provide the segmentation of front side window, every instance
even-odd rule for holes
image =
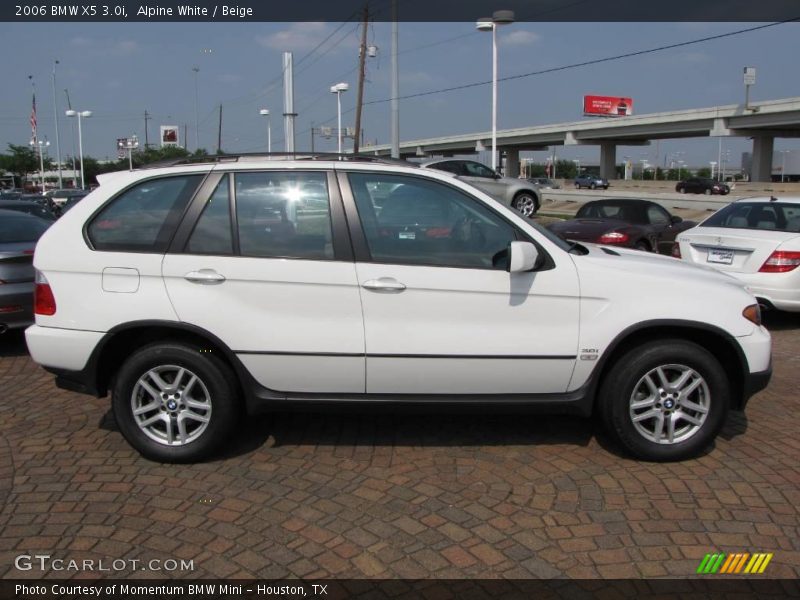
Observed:
[[[491,169],[482,164],[471,161],[465,161],[463,164],[466,176],[489,178],[493,179],[495,176],[495,172]]]
[[[124,191],[109,203],[93,218],[88,227],[88,236],[95,249],[109,251],[164,252],[190,199],[204,176],[199,174],[159,178],[143,181]]]
[[[653,205],[649,205],[647,209],[647,213],[648,219],[650,224],[655,225],[666,225],[670,223],[670,218],[668,213],[659,207]]]
[[[377,173],[350,173],[349,179],[372,258],[378,262],[492,269],[505,269],[507,265],[507,249],[510,242],[516,239],[514,228],[479,202],[444,184],[418,178]],[[370,192],[378,183],[394,186],[391,194],[377,202]]]
[[[288,172],[267,171],[263,172],[244,172],[235,174],[235,196],[240,248],[241,255],[253,257],[280,257],[324,260],[334,258],[329,198],[326,174],[317,172]]]

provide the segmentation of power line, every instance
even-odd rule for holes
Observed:
[[[688,41],[641,50],[562,66],[499,78],[498,81],[508,81],[557,72],[575,68],[599,64],[652,53],[696,44],[720,39],[764,29],[800,20],[800,16],[789,20],[771,23]],[[491,80],[465,84],[402,96],[398,99],[409,99],[472,88],[492,84]],[[382,99],[365,102],[366,105],[377,104],[389,102],[391,98]]]

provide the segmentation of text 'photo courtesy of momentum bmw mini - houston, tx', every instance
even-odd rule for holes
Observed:
[[[54,374],[59,387],[96,395],[111,394],[115,417],[124,436],[142,455],[158,461],[196,461],[210,455],[230,437],[242,412],[252,413],[279,405],[341,402],[505,406],[600,417],[608,432],[633,456],[660,462],[694,457],[713,442],[730,410],[744,410],[749,397],[766,385],[771,375],[771,336],[763,326],[756,298],[734,278],[667,257],[632,249],[567,242],[451,174],[374,158],[295,156],[281,158],[227,157],[100,176],[101,186],[56,222],[40,239],[36,251],[35,325],[25,332],[32,358]]]

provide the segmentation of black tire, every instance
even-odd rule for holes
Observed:
[[[512,202],[512,207],[525,217],[530,218],[539,211],[540,205],[538,198],[534,193],[522,191],[516,194]]]
[[[686,189],[683,187],[679,187],[677,190],[678,192],[682,194],[686,193]]]
[[[595,183],[591,183],[589,186],[590,189],[593,190],[596,188],[596,184]]]
[[[231,435],[240,415],[240,402],[236,392],[235,376],[227,364],[211,353],[201,352],[199,348],[180,342],[165,341],[143,347],[134,352],[123,364],[118,373],[113,388],[112,405],[116,421],[125,439],[144,457],[158,462],[171,463],[195,462],[206,458],[219,448]],[[170,366],[183,368],[196,376],[201,385],[201,391],[207,393],[210,409],[203,415],[210,415],[208,422],[196,438],[182,445],[169,445],[151,438],[139,425],[133,413],[133,402],[145,402],[146,396],[134,401],[133,395],[138,381],[152,369],[161,368],[166,369]],[[193,419],[187,427],[200,427]],[[164,408],[158,408],[161,413],[169,412]],[[155,409],[149,414],[156,415]],[[198,389],[195,383],[193,390]]]
[[[707,195],[711,195],[713,193],[712,190],[707,188],[707,189],[704,190],[704,194]]]
[[[575,185],[574,183],[576,189],[581,189],[581,185],[580,184],[576,182]]]
[[[598,398],[598,411],[606,430],[628,452],[639,459],[662,462],[682,460],[696,456],[707,448],[714,440],[724,423],[730,404],[730,386],[724,370],[716,358],[704,348],[694,343],[678,339],[666,339],[649,342],[630,349],[615,362],[602,383]],[[645,377],[658,366],[680,365],[692,370],[705,382],[705,388],[701,386],[690,393],[688,398],[700,405],[698,398],[707,392],[705,418],[687,438],[669,443],[658,443],[648,438],[638,430],[633,421],[631,405],[635,389],[647,389],[640,387]],[[683,410],[678,399],[670,407],[675,414]],[[660,388],[652,394],[660,402],[666,402]],[[667,411],[667,404],[653,406],[653,411]],[[650,421],[645,420],[643,427]]]
[[[642,240],[640,240],[635,244],[634,248],[641,251],[650,252],[651,250],[650,246],[646,241]]]

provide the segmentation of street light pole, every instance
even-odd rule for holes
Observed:
[[[195,66],[191,69],[194,73],[195,93],[195,134],[196,150],[198,150],[200,146],[199,145],[199,96],[198,79],[199,67]]]
[[[59,63],[59,60],[54,60],[52,74],[52,85],[53,105],[55,125],[57,159],[58,183],[59,189],[63,188],[63,184],[61,160],[60,146],[59,127],[58,111],[56,95],[56,67]]]
[[[342,82],[331,86],[330,91],[337,95],[337,127],[338,149],[338,153],[342,154],[342,130],[341,117],[342,113],[341,108],[341,93],[347,91],[349,88],[349,84]]]
[[[271,153],[271,117],[269,109],[263,108],[265,109],[260,109],[259,114],[267,117],[267,145],[268,153]]]
[[[40,166],[40,177],[41,193],[44,194],[45,190],[44,166],[43,161],[43,147],[48,147],[51,143],[48,141],[36,140],[32,139],[29,145],[38,147],[39,158]]]
[[[78,120],[78,130],[79,150],[81,174],[81,189],[85,189],[84,163],[84,159],[82,147],[82,118],[91,118],[92,112],[87,110],[85,111],[66,110],[66,116],[71,117],[77,116]]]
[[[480,31],[491,31],[492,35],[492,162],[492,169],[496,171],[498,166],[497,143],[497,111],[498,63],[497,40],[497,25],[513,24],[515,15],[513,11],[505,10],[494,11],[492,18],[482,18],[477,21],[476,28]]]

